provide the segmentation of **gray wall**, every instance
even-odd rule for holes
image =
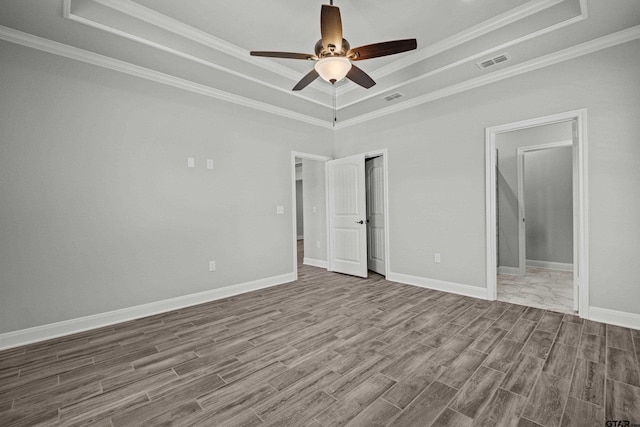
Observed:
[[[572,163],[573,151],[572,147],[561,147],[557,148],[524,153],[524,201],[526,216],[526,259],[569,264],[573,264],[573,220]]]
[[[519,235],[518,202],[517,153],[517,148],[563,141],[570,141],[572,137],[572,122],[564,122],[498,134],[496,138],[496,147],[498,151],[497,193],[498,205],[498,256],[499,266],[512,267],[519,267]]]
[[[304,226],[303,203],[303,183],[302,179],[298,179],[300,180],[296,180],[296,216],[297,238],[303,238],[304,234]]]
[[[640,83],[640,41],[634,41],[335,132],[325,130],[0,41],[0,329],[1,333],[123,308],[291,272],[292,232],[290,150],[338,157],[388,147],[391,271],[485,288],[485,252],[484,131],[486,127],[579,108],[588,108],[589,215],[591,302],[593,306],[639,314],[640,247],[640,143]],[[207,272],[207,261],[213,259],[218,262],[218,272]],[[197,169],[186,169],[186,157],[197,159]],[[204,159],[214,158],[215,171],[205,170]],[[286,206],[286,215],[275,216],[275,205]],[[442,254],[442,264],[432,263],[434,251]]]
[[[640,314],[640,289],[637,285],[640,269],[637,259],[640,249],[640,228],[636,225],[640,214],[640,105],[640,54],[640,40],[631,42],[518,76],[337,131],[335,158],[388,147],[390,270],[394,272],[482,287],[486,287],[485,188],[485,128],[560,112],[584,108],[588,109],[588,151],[590,267],[590,301],[592,306]],[[433,263],[433,252],[442,253],[442,264]]]
[[[0,333],[101,313],[292,272],[291,150],[330,156],[333,150],[331,131],[213,99],[0,41],[0,229]],[[187,156],[196,158],[196,169],[187,168]],[[208,260],[217,261],[217,272],[208,272]],[[214,159],[214,171],[205,169],[206,158]],[[286,215],[276,215],[276,205],[284,205]]]
[[[316,260],[327,261],[326,234],[326,217],[325,162],[314,160],[303,159],[303,165],[302,172],[304,185],[303,189],[304,197],[304,234],[305,238],[304,245],[304,257]]]

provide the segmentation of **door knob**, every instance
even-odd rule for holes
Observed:
[[[364,221],[362,220],[358,221],[355,221],[355,223],[360,224],[364,224]]]

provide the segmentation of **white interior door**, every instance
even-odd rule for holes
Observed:
[[[367,210],[367,242],[368,246],[367,257],[367,261],[368,269],[376,272],[382,275],[386,275],[385,264],[384,195],[384,171],[383,158],[379,156],[365,161],[366,180]]]
[[[365,165],[364,155],[357,155],[327,162],[327,170],[329,202],[328,207],[329,211],[330,261],[329,270],[361,277],[367,277],[367,253]]]

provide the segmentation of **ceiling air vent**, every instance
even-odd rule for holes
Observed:
[[[404,94],[397,92],[383,97],[382,99],[389,102],[402,97],[405,96]]]
[[[495,57],[483,60],[484,61],[477,62],[477,66],[481,69],[485,69],[496,65],[510,60],[511,58],[509,54],[508,53],[504,53]]]

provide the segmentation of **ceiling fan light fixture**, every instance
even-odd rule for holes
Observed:
[[[352,67],[351,62],[345,57],[335,57],[325,57],[316,62],[315,67],[314,67],[322,79],[328,82],[333,83],[343,80]]]

